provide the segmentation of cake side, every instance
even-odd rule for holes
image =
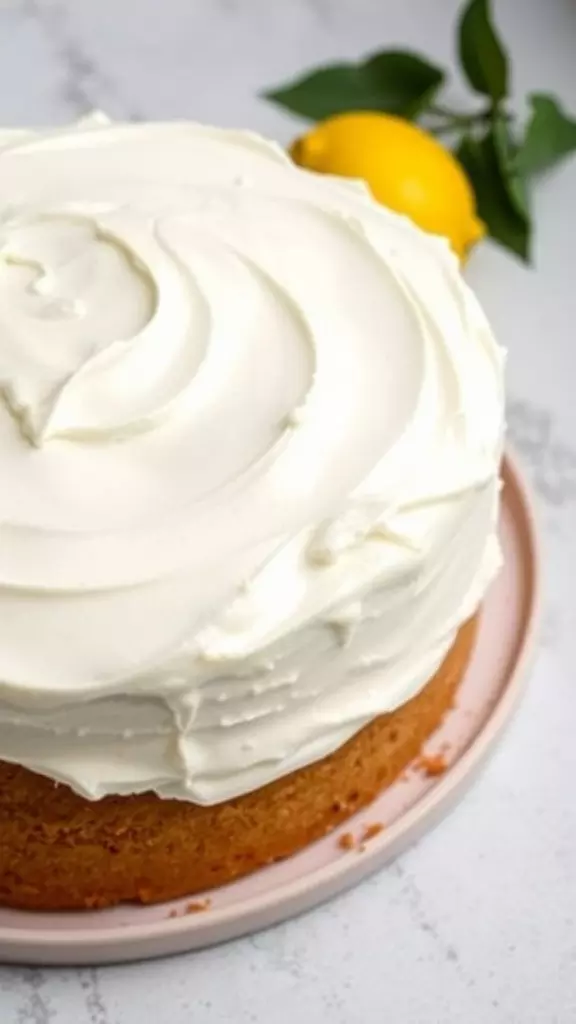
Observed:
[[[437,674],[417,695],[393,713],[378,717],[330,756],[251,793],[216,806],[202,807],[181,800],[162,800],[152,793],[126,797],[110,796],[96,802],[86,800],[67,788],[18,766],[0,762],[0,904],[34,910],[88,909],[113,905],[123,901],[153,903],[202,892],[230,882],[258,868],[291,855],[326,834],[372,800],[408,766],[451,705],[472,650],[477,623],[475,618],[463,627]]]

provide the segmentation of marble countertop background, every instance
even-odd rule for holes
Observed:
[[[576,573],[576,286],[574,257],[576,160],[543,184],[536,199],[538,229],[534,269],[527,269],[489,244],[480,247],[466,271],[509,351],[509,428],[539,496],[546,559],[544,620],[527,696],[505,742],[474,791],[441,827],[385,871],[325,907],[267,932],[197,954],[135,966],[74,970],[0,968],[0,1024],[242,1024],[453,1024],[569,1024],[576,1020],[576,597],[573,581]],[[381,44],[410,44],[446,64],[451,61],[456,0],[215,0],[0,0],[0,124],[63,122],[97,106],[120,118],[189,117],[228,125],[252,127],[287,142],[299,124],[257,98],[258,91],[318,61],[357,56]],[[495,0],[497,19],[514,55],[514,86],[519,96],[534,88],[554,91],[576,112],[576,2],[568,0]],[[464,99],[464,88],[455,75],[452,91],[454,100]]]

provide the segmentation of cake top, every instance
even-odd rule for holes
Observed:
[[[0,494],[0,754],[63,779],[89,795],[142,788],[209,801],[241,790],[238,772],[259,783],[258,765],[271,759],[269,737],[275,735],[281,774],[303,744],[284,733],[285,697],[264,705],[245,697],[238,679],[266,674],[271,660],[285,660],[311,623],[354,621],[354,602],[375,583],[439,565],[463,502],[496,479],[502,436],[502,355],[445,241],[425,235],[406,220],[374,204],[362,185],[298,170],[278,146],[252,134],[189,124],[113,124],[100,116],[49,132],[5,132],[0,138],[0,466],[3,484]],[[428,613],[443,636],[455,614],[431,599]],[[139,743],[119,754],[113,744],[135,737]],[[488,512],[475,529],[483,544]],[[179,736],[177,754],[167,748],[171,735]]]

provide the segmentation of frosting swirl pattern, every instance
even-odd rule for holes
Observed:
[[[47,133],[4,133],[0,138],[0,582],[0,755],[65,782],[89,798],[153,789],[160,794],[209,804],[248,791],[334,750],[370,719],[410,699],[434,673],[463,621],[476,608],[499,562],[495,528],[503,424],[502,355],[446,244],[375,204],[361,186],[296,169],[278,147],[254,135],[188,124],[111,124],[101,117]]]

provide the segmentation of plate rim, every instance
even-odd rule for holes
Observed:
[[[0,925],[0,945],[11,950],[10,961],[4,958],[0,948],[0,962],[31,962],[56,963],[95,962],[108,947],[131,947],[123,956],[110,955],[110,961],[157,955],[146,951],[152,942],[169,943],[166,952],[184,951],[186,945],[177,938],[189,937],[193,949],[194,938],[210,932],[196,948],[246,933],[256,918],[262,927],[283,920],[286,906],[292,904],[292,914],[317,904],[327,897],[351,886],[394,855],[395,846],[408,834],[408,843],[436,821],[444,808],[448,811],[468,779],[472,781],[509,720],[523,692],[523,683],[533,655],[542,599],[540,534],[534,499],[516,453],[507,444],[502,463],[502,480],[512,495],[516,511],[514,518],[521,531],[528,571],[522,620],[517,643],[510,658],[506,684],[484,725],[449,770],[422,796],[382,833],[374,838],[362,859],[352,866],[346,858],[338,859],[267,891],[227,906],[211,908],[209,915],[187,915],[139,923],[115,924],[95,931],[86,927],[58,930],[49,927],[12,928]],[[77,961],[69,953],[72,945],[78,953]],[[317,897],[307,904],[306,899],[312,891]],[[85,954],[92,951],[92,962]],[[238,929],[226,928],[237,923]]]

